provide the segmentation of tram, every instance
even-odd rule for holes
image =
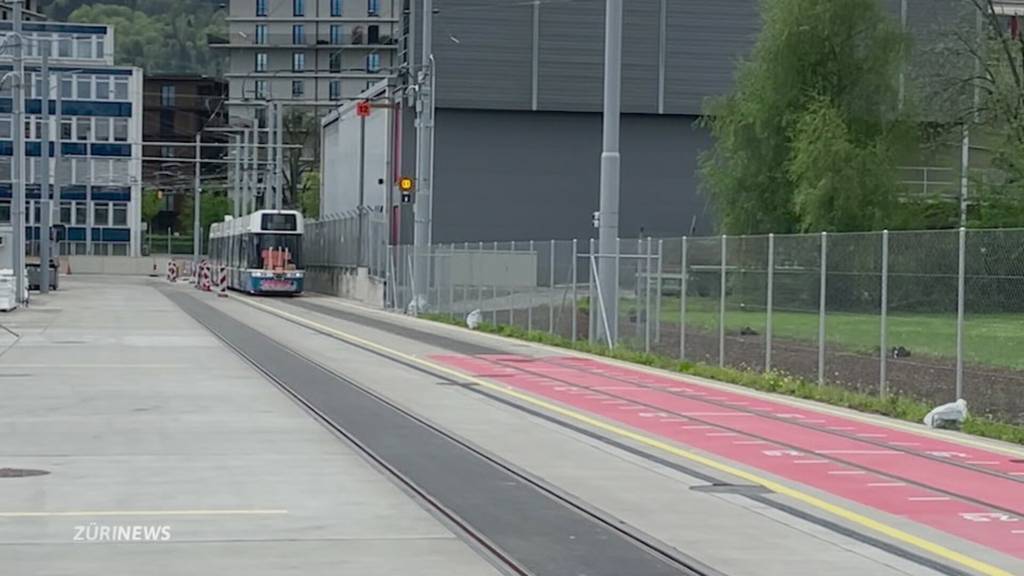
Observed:
[[[294,295],[303,292],[304,272],[302,266],[302,246],[304,227],[302,213],[285,210],[260,210],[248,215],[235,218],[227,216],[223,222],[214,223],[210,229],[209,256],[215,271],[221,266],[227,267],[228,288],[252,294],[271,294]]]

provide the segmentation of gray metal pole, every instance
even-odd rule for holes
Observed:
[[[508,306],[509,312],[509,324],[513,326],[515,325],[514,307],[515,288],[513,284],[509,288]],[[516,251],[516,241],[511,241],[510,245],[512,254],[514,255]]]
[[[572,291],[571,329],[571,341],[574,342],[577,340],[577,320],[578,298],[577,292],[578,274],[578,240],[573,238],[572,243],[571,277]]]
[[[527,330],[532,332],[533,326],[533,290],[531,290],[528,299],[527,322]],[[535,247],[535,241],[530,239],[528,246],[530,257],[535,260],[536,256]]]
[[[201,149],[201,130],[195,134],[195,155],[196,161],[194,165],[193,216],[193,265],[197,266],[200,259],[201,249],[201,171],[200,167]]]
[[[26,284],[25,271],[25,182],[26,175],[24,129],[24,64],[22,54],[23,47],[22,26],[22,0],[13,0],[13,30],[15,41],[13,48],[14,67],[12,78],[12,121],[13,143],[12,176],[13,200],[12,210],[13,262],[15,276],[16,302],[23,302]]]
[[[273,180],[275,188],[275,209],[283,209],[283,186],[284,154],[283,156],[284,144],[284,133],[283,122],[285,113],[283,105],[280,102],[276,103],[275,128],[276,135],[275,142],[276,148],[272,149],[275,156]],[[297,198],[292,198],[293,203],[297,201]],[[294,189],[300,189],[297,184]]]
[[[242,213],[241,167],[241,146],[242,134],[232,135],[235,145],[233,187],[233,215],[238,218]]]
[[[554,326],[555,316],[554,309],[555,279],[555,256],[556,244],[555,240],[550,240],[549,284],[550,290],[548,298],[549,310],[549,322],[548,326],[550,335],[554,333]]]
[[[64,161],[62,155],[62,97],[61,93],[62,73],[58,72],[54,75],[56,84],[54,126],[55,127],[54,136],[54,176],[53,178],[54,182],[52,191],[53,205],[57,207],[59,216],[60,212],[62,191],[62,185],[61,168]],[[60,243],[58,243],[58,252],[57,257],[59,260],[60,254]]]
[[[594,344],[597,334],[597,320],[599,316],[598,308],[601,304],[595,301],[595,287],[596,279],[594,278],[593,269],[588,260],[587,270],[589,307],[588,305],[588,343]],[[589,246],[588,259],[593,258],[595,254],[595,238],[589,238]]]
[[[52,212],[52,206],[50,202],[50,130],[49,97],[50,82],[49,59],[50,45],[49,40],[41,41],[42,58],[41,67],[41,107],[40,116],[42,132],[40,136],[41,140],[40,166],[40,217],[39,230],[40,280],[39,289],[41,294],[48,294],[50,284],[50,236]]]
[[[772,348],[773,326],[774,286],[774,253],[775,235],[771,232],[768,237],[767,279],[766,314],[766,328],[765,332],[766,336],[765,363],[765,372],[770,372],[772,368]]]
[[[618,262],[609,267],[608,257],[612,249],[616,248],[619,235],[620,167],[621,162],[620,151],[621,73],[623,0],[606,0],[605,31],[603,136],[603,146],[601,158],[600,189],[599,240],[598,281],[603,287],[600,306],[605,317],[609,319],[607,340],[617,344],[618,306]]]
[[[664,239],[659,239],[658,245],[655,287],[655,291],[654,338],[654,343],[660,343],[660,322],[662,307],[663,257]]]
[[[720,262],[720,291],[719,314],[719,366],[724,368],[725,362],[725,332],[726,310],[726,291],[727,251],[727,235],[721,235]]]
[[[491,294],[493,303],[492,318],[492,324],[497,325],[498,323],[497,319],[498,301],[498,282],[500,278],[496,277],[493,280],[491,287],[492,289]],[[497,256],[498,250],[498,241],[493,241],[493,251]],[[429,249],[428,245],[427,249]]]
[[[685,360],[686,338],[686,313],[687,301],[688,279],[688,237],[682,236],[681,263],[680,303],[680,343],[679,356],[680,360]]]
[[[826,324],[827,252],[827,232],[822,232],[820,243],[820,275],[819,298],[818,354],[818,382],[820,386],[825,383],[825,342]]]
[[[432,138],[430,132],[433,124],[431,83],[430,78],[433,73],[432,62],[432,36],[433,0],[423,0],[421,69],[416,77],[417,112],[416,123],[417,134],[416,147],[416,156],[417,190],[414,203],[414,241],[415,251],[421,256],[414,261],[414,275],[419,286],[425,286],[429,273],[426,260],[422,255],[429,247],[432,227],[430,210],[432,187],[432,177],[431,173],[432,161],[430,154]]]
[[[357,234],[357,243],[359,252],[357,259],[357,263],[360,267],[364,265],[363,256],[364,249],[365,213],[365,188],[366,118],[360,116],[359,139],[359,165],[357,170],[358,186],[357,223],[358,227]]]
[[[884,229],[882,233],[881,271],[880,320],[880,372],[879,376],[880,396],[884,398],[888,394],[887,371],[888,348],[887,339],[888,290],[889,254],[889,231]]]
[[[957,317],[956,338],[957,347],[956,368],[956,399],[963,399],[964,371],[964,362],[965,336],[964,332],[965,324],[965,303],[966,239],[966,227],[959,228],[958,284]]]
[[[644,262],[644,337],[645,354],[650,352],[651,336],[651,271],[652,249],[652,238],[648,236],[646,244],[646,252]]]

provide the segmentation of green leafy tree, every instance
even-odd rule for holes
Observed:
[[[164,205],[164,201],[160,196],[158,191],[154,190],[144,190],[142,197],[141,213],[143,222],[152,223],[155,218],[163,209]]]
[[[301,211],[306,217],[314,219],[319,218],[320,214],[320,176],[319,171],[308,171],[303,179],[302,188],[299,205]]]
[[[208,236],[210,225],[216,222],[223,221],[225,216],[232,214],[232,203],[223,189],[205,189],[201,198],[201,209],[200,216],[201,234],[204,239]],[[193,211],[194,201],[192,195],[187,195],[184,200],[178,216],[180,228],[190,234],[193,228]]]
[[[884,224],[896,177],[890,160],[908,133],[898,111],[899,74],[906,46],[905,36],[877,0],[845,0],[839,3],[816,0],[761,0],[764,26],[749,60],[741,64],[734,92],[709,104],[707,119],[716,145],[701,159],[702,185],[715,204],[723,232],[730,234],[862,229]]]
[[[285,113],[282,123],[285,144],[302,146],[299,148],[287,148],[284,153],[285,160],[284,181],[284,205],[294,206],[300,201],[305,175],[318,170],[320,140],[319,127],[319,119],[311,113],[297,110],[291,110]]]

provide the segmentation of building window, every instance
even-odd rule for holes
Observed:
[[[305,15],[304,12],[304,0],[293,0],[293,15],[297,17],[301,17]]]
[[[340,73],[342,70],[342,56],[340,52],[331,52],[329,60],[329,68],[331,73]]]
[[[267,80],[255,80],[255,97],[258,99],[267,99]]]
[[[99,142],[109,142],[111,138],[110,129],[111,123],[111,119],[106,117],[97,117],[95,120],[95,140]]]
[[[66,75],[62,75],[60,79],[60,94],[63,99],[69,99],[73,98],[72,90],[73,84],[72,78]]]
[[[379,53],[372,53],[367,55],[367,71],[373,73],[380,71],[380,61],[381,61]]]
[[[58,56],[65,58],[71,57],[72,49],[72,43],[71,36],[67,35],[64,35],[59,38],[58,45]]]
[[[267,68],[267,53],[256,53],[255,58],[255,72],[265,72]]]
[[[332,17],[338,17],[342,16],[342,0],[331,0],[330,7],[330,13]]]
[[[76,38],[75,46],[76,44],[75,56],[80,59],[93,59],[92,42],[92,37],[82,37],[80,36]]]
[[[113,136],[115,142],[128,142],[128,118],[115,118],[113,121]]]
[[[74,222],[71,224],[82,226],[87,224],[87,208],[85,202],[73,202],[74,210]]]
[[[256,16],[267,16],[267,0],[256,0]]]
[[[110,205],[107,203],[94,203],[93,208],[93,226],[105,227],[110,225]]]
[[[127,204],[123,203],[114,203],[112,213],[113,219],[112,226],[127,226],[128,222],[127,213]]]
[[[258,45],[265,45],[267,42],[267,25],[263,24],[257,24],[255,27],[254,43]]]
[[[79,99],[92,99],[92,80],[91,76],[80,76],[76,78],[77,89],[77,93],[76,97]]]
[[[176,86],[172,85],[161,86],[161,107],[175,107]]]
[[[296,72],[301,72],[305,70],[305,54],[301,52],[294,52],[293,55],[293,65],[292,70]]]
[[[298,98],[303,96],[305,92],[305,81],[301,80],[292,80],[292,96]]]
[[[341,100],[341,81],[337,79],[332,79],[329,83],[329,100]]]
[[[68,141],[72,140],[72,130],[73,122],[71,118],[63,118],[63,116],[61,120],[60,133],[60,139],[63,141]]]
[[[101,36],[96,38],[96,59],[104,59],[106,55],[105,52],[105,45],[104,38]]]
[[[12,117],[9,115],[2,115],[0,118],[0,139],[8,140],[12,138],[12,132],[11,128],[12,124]]]
[[[72,217],[72,202],[68,201],[63,201],[60,203],[59,214],[59,223],[63,224],[68,225],[72,224],[71,215]]]
[[[118,100],[128,100],[129,96],[128,95],[129,79],[126,77],[116,77],[114,80],[114,98]]]
[[[161,135],[173,135],[175,131],[175,110],[171,109],[162,109],[160,112],[160,126],[159,130]]]
[[[342,25],[338,24],[331,24],[329,30],[329,34],[330,44],[335,45],[341,45],[343,42],[343,29]]]
[[[99,100],[109,100],[111,95],[110,90],[110,80],[109,76],[96,76],[96,98]]]
[[[300,24],[297,24],[292,26],[292,43],[295,45],[304,45],[305,43],[304,25]]]
[[[368,16],[379,16],[379,0],[368,0],[368,6],[367,8]]]
[[[76,140],[81,141],[86,141],[90,140],[91,132],[91,118],[85,117],[78,117],[76,120]]]

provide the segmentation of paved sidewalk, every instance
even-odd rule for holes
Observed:
[[[157,291],[152,280],[74,276],[62,279],[60,292],[34,298],[31,308],[0,315],[0,449],[0,468],[45,471],[45,475],[0,479],[0,573],[11,576],[50,574],[344,574],[491,575],[495,569],[345,444]]]

